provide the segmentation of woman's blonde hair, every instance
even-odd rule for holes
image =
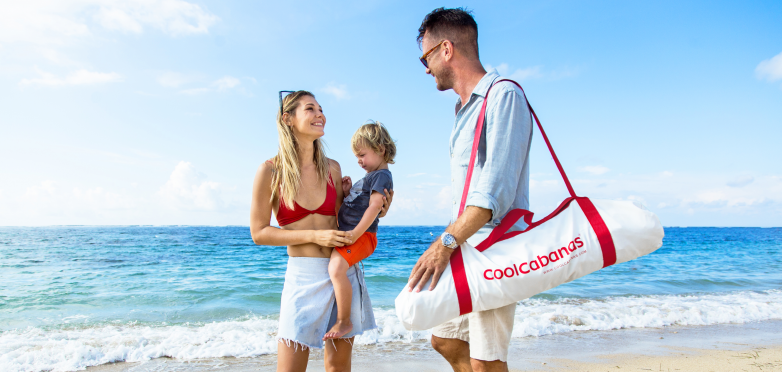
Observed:
[[[384,150],[384,161],[390,164],[394,164],[394,158],[396,154],[396,149],[395,142],[391,137],[389,133],[383,124],[372,120],[369,120],[357,130],[352,137],[351,142],[353,152],[357,154],[362,146],[372,149],[375,153],[379,153]]]
[[[295,112],[302,97],[308,96],[315,98],[313,94],[307,91],[301,90],[288,95],[283,99],[282,107],[277,116],[277,126],[279,137],[279,145],[278,154],[273,158],[274,168],[272,179],[272,191],[271,200],[278,198],[289,209],[294,209],[294,199],[301,185],[301,172],[299,154],[299,146],[291,126],[286,124],[283,120],[283,114],[288,113],[291,117],[295,117]],[[323,149],[324,145],[320,138],[314,141],[313,160],[316,166],[319,180],[333,183],[329,176],[329,161]]]

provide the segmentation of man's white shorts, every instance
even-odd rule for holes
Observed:
[[[469,313],[456,318],[433,328],[433,335],[441,338],[458,339],[469,343],[471,359],[487,361],[499,360],[507,363],[508,350],[514,322],[516,303],[492,310]]]

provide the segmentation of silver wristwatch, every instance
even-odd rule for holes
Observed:
[[[446,248],[453,249],[457,248],[458,244],[457,245],[456,239],[453,235],[447,232],[444,232],[440,237],[442,245],[446,247]]]

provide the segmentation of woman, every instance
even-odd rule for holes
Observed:
[[[306,91],[296,91],[281,99],[281,108],[277,118],[279,145],[278,155],[262,164],[257,171],[254,183],[251,211],[251,231],[253,240],[257,245],[286,246],[289,258],[281,301],[277,371],[306,371],[310,347],[322,348],[322,338],[336,320],[333,290],[327,270],[332,247],[352,244],[352,239],[347,232],[338,231],[336,216],[343,199],[341,168],[337,162],[326,157],[321,140],[326,122],[322,109],[312,94]],[[342,338],[329,342],[325,352],[326,371],[349,371],[353,338],[366,330],[376,328],[370,301],[363,282],[363,274],[354,266],[348,273],[353,289],[354,330]],[[270,227],[272,210],[281,228]],[[386,193],[387,198],[381,217],[387,210],[391,195]]]

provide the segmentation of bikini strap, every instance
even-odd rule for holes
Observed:
[[[276,164],[270,160],[266,160],[265,163],[268,163],[272,165],[272,173],[276,173]]]

